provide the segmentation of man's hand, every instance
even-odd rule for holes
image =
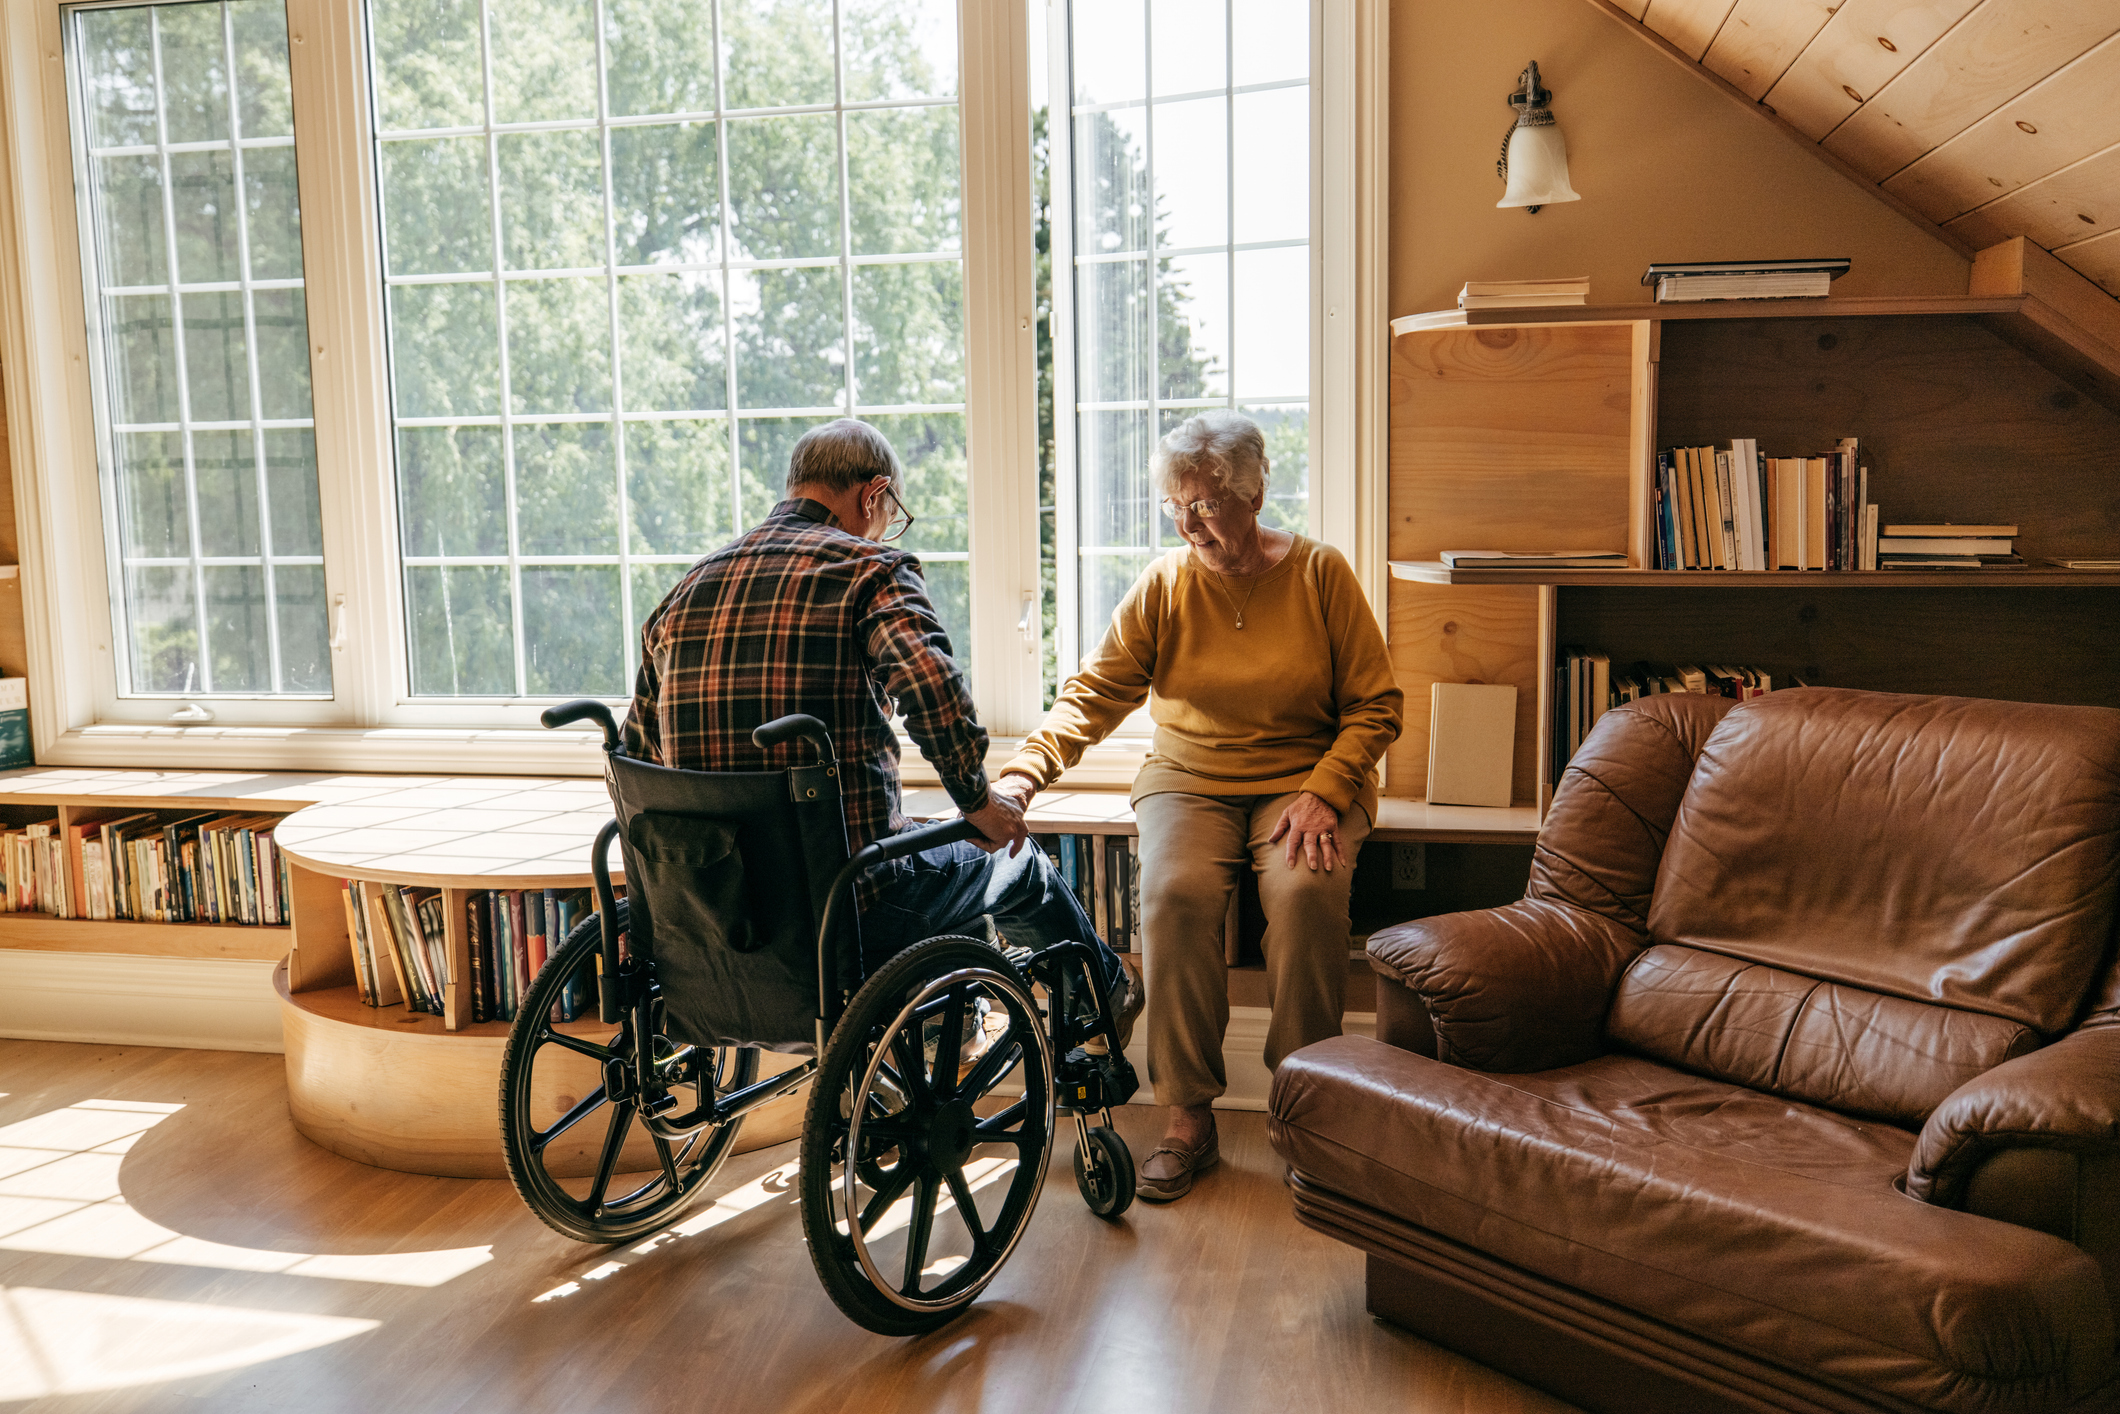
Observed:
[[[978,829],[982,837],[970,841],[990,854],[1006,845],[1012,858],[1019,852],[1028,836],[1023,807],[1017,790],[1008,788],[1008,782],[1022,777],[1008,777],[1002,783],[990,787],[988,803],[979,810],[966,813],[965,818]]]
[[[1288,867],[1294,867],[1299,847],[1313,872],[1322,866],[1328,873],[1344,860],[1337,843],[1339,816],[1329,804],[1314,794],[1302,791],[1284,811],[1269,839],[1269,844],[1287,838],[1285,856]]]

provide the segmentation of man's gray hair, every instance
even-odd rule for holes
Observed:
[[[1252,419],[1230,409],[1210,409],[1185,421],[1163,437],[1151,459],[1150,470],[1159,495],[1174,495],[1182,478],[1195,473],[1219,490],[1250,501],[1264,491],[1270,471],[1262,429]]]
[[[893,491],[902,495],[905,488],[903,467],[889,439],[873,426],[855,418],[839,418],[810,429],[797,441],[791,452],[786,484],[790,493],[805,485],[836,493],[868,482],[876,476],[888,473]]]

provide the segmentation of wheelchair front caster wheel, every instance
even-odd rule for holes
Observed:
[[[1098,1126],[1087,1131],[1087,1142],[1078,1144],[1074,1157],[1075,1176],[1082,1197],[1092,1213],[1101,1218],[1117,1218],[1132,1204],[1136,1189],[1136,1171],[1130,1151],[1123,1139],[1108,1127]]]

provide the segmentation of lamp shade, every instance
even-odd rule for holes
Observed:
[[[1520,121],[1509,135],[1506,147],[1506,190],[1497,207],[1534,207],[1582,199],[1569,182],[1565,141],[1549,115],[1540,114],[1544,121]]]

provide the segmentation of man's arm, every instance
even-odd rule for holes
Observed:
[[[954,803],[968,816],[987,807],[989,791],[984,762],[988,741],[962,676],[951,659],[949,643],[912,561],[904,560],[880,577],[858,625],[865,651],[879,671],[884,691],[895,699],[909,735],[935,770]]]
[[[660,689],[660,673],[652,647],[644,634],[641,660],[632,704],[620,731],[624,753],[633,759],[662,764],[658,705]]]

